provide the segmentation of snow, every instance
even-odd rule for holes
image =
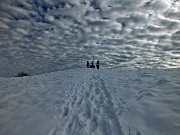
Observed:
[[[180,69],[137,69],[125,70],[103,69],[98,70],[92,69],[71,69],[73,70],[62,71],[35,76],[31,76],[19,78],[15,77],[9,78],[0,78],[0,135],[178,135],[180,131]]]

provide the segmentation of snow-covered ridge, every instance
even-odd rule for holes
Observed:
[[[76,69],[74,70],[70,70],[51,73],[42,75],[19,78],[0,78],[0,134],[5,135],[89,135],[178,135],[180,131],[180,109],[179,105],[180,101],[180,69],[169,69],[165,70],[159,69],[147,69],[125,70],[99,69],[101,70],[87,69]]]

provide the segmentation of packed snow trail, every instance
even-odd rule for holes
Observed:
[[[66,135],[73,134],[77,135],[82,134],[89,134],[110,135],[122,135],[121,127],[113,107],[112,98],[104,83],[103,79],[100,78],[100,73],[98,72],[94,72],[93,74],[87,75],[80,79],[76,84],[70,91],[67,96],[65,103],[61,106],[63,106],[62,117],[67,117],[68,120],[65,127],[64,134]]]
[[[179,115],[180,111],[179,103],[180,89],[180,73],[178,69],[170,70],[118,70],[102,69],[98,70],[90,69],[76,69],[35,76],[19,78],[0,78],[0,134],[5,135],[78,135],[159,135],[178,135],[180,131],[180,119]]]

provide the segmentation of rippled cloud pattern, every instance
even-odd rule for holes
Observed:
[[[80,68],[85,67],[86,60],[92,60],[92,56],[94,55],[96,60],[100,60],[101,66],[105,68],[180,68],[180,0],[5,0],[0,0],[0,76],[9,76],[15,74],[20,71],[24,71],[32,74],[36,74],[74,68]]]

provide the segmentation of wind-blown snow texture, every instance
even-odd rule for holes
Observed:
[[[37,76],[18,78],[0,78],[0,134],[3,135],[179,135],[180,131],[180,90],[180,69],[158,70],[150,70],[144,69],[138,70],[108,70],[76,69]]]
[[[180,68],[180,45],[179,41],[180,37],[180,0],[1,0],[0,9],[0,76],[12,76],[21,71],[27,72],[30,74],[44,73],[66,69],[83,67],[82,61],[91,60],[94,54],[95,58],[99,59],[103,67],[128,67],[132,68],[141,67],[150,68],[154,67],[163,68]]]

